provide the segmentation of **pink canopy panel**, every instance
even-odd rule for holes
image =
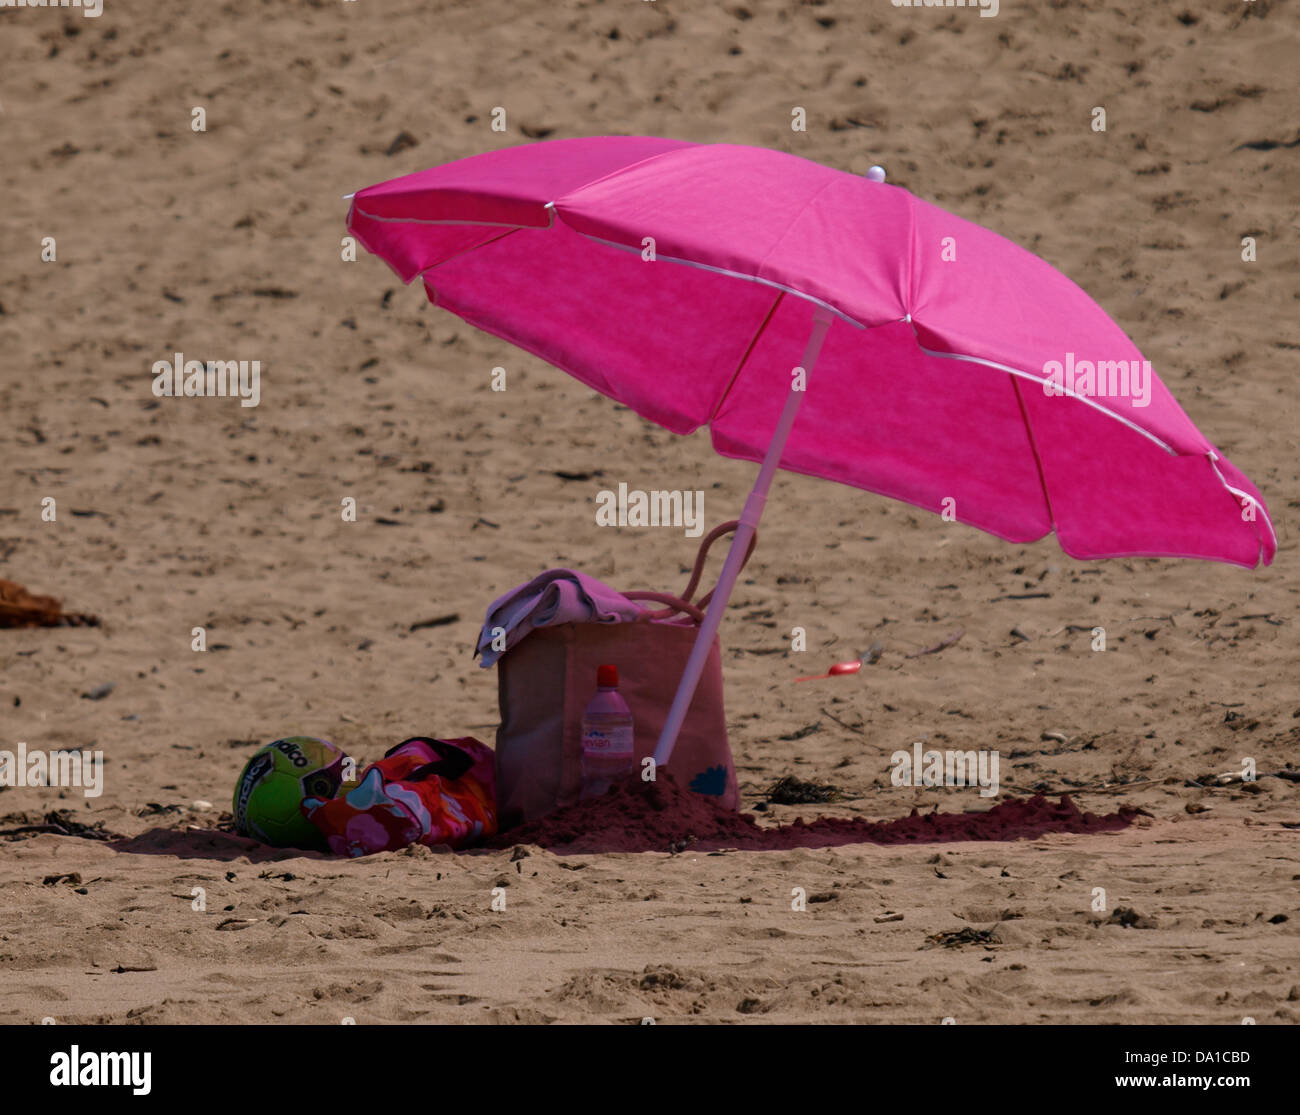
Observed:
[[[475,326],[523,348],[677,434],[708,425],[719,454],[760,461],[771,444],[815,308],[834,314],[779,466],[886,495],[1022,544],[1054,530],[1064,551],[1080,560],[1131,555],[1203,558],[1252,567],[1272,561],[1277,541],[1260,493],[1200,432],[1153,373],[1147,381],[1139,349],[1081,289],[1045,262],[1004,238],[893,187],[780,152],[727,144],[698,145],[656,138],[607,137],[538,143],[483,154],[363,189],[353,198],[349,230],[408,283],[421,276],[431,300]]]

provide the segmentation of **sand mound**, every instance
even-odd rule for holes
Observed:
[[[525,843],[572,853],[627,851],[676,851],[687,845],[702,849],[778,850],[863,843],[892,844],[1027,839],[1050,833],[1094,833],[1125,828],[1143,811],[1125,806],[1106,817],[1080,811],[1067,794],[1054,802],[1043,796],[1006,800],[984,812],[910,814],[894,821],[873,822],[862,818],[821,818],[808,822],[798,819],[786,825],[761,827],[751,815],[725,811],[709,798],[680,787],[669,772],[661,771],[655,783],[633,779],[613,786],[605,796],[566,807],[542,819],[509,829],[490,842],[495,848]]]

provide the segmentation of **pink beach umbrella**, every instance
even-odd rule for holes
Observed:
[[[675,434],[708,425],[717,453],[762,463],[656,750],[656,762],[667,763],[777,468],[821,477],[907,502],[1020,544],[1054,531],[1065,554],[1085,560],[1123,556],[1200,558],[1253,567],[1272,561],[1277,541],[1260,493],[1192,423],[1125,333],[1075,284],[1026,249],[886,183],[878,167],[863,178],[775,150],[641,137],[600,137],[545,142],[489,152],[369,187],[353,195],[348,230],[408,283],[420,277],[432,303],[554,365]]]

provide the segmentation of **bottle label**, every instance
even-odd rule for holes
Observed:
[[[611,756],[631,755],[633,751],[634,733],[632,726],[622,726],[606,729],[588,728],[584,733],[582,739],[582,747],[585,752]]]

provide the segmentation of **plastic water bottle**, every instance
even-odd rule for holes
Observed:
[[[618,691],[618,673],[615,665],[601,665],[597,674],[597,693],[585,708],[581,722],[582,744],[582,799],[604,795],[614,781],[631,772],[634,767],[634,728],[632,716],[627,704]]]

